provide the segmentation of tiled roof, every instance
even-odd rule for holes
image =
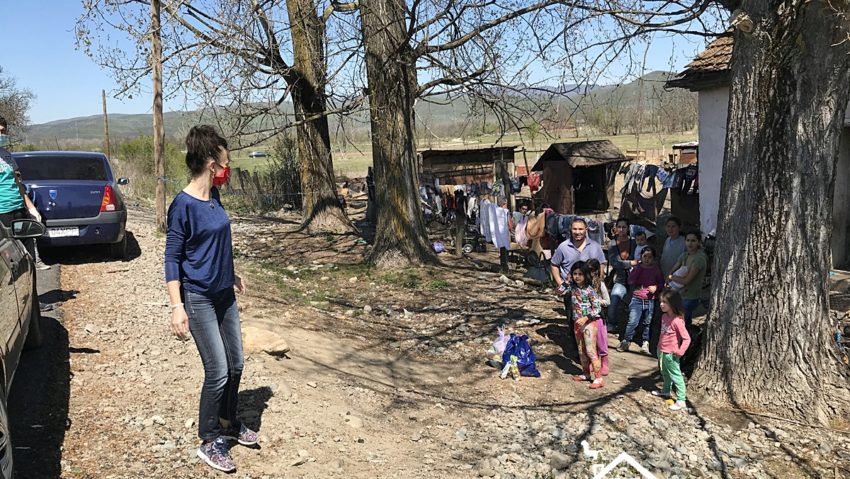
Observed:
[[[729,83],[730,64],[733,47],[733,38],[731,33],[725,33],[712,42],[692,61],[675,77],[667,82],[665,86],[685,88],[692,90],[699,90]]]

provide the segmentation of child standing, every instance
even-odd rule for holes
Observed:
[[[578,261],[571,266],[570,273],[572,280],[565,288],[565,293],[570,300],[574,321],[573,326],[583,373],[572,377],[574,381],[584,381],[591,380],[590,389],[596,389],[604,386],[601,367],[601,362],[597,350],[598,319],[601,318],[601,306],[598,294],[591,285],[592,275],[590,269],[584,261]]]
[[[656,260],[656,253],[654,247],[646,246],[642,251],[641,262],[629,272],[628,284],[634,288],[633,296],[629,306],[629,318],[623,340],[618,347],[618,351],[623,352],[627,351],[634,338],[637,326],[642,323],[644,327],[641,338],[642,340],[641,349],[645,354],[650,354],[649,342],[650,336],[650,328],[653,315],[656,294],[663,287],[664,279]]]
[[[687,350],[691,340],[684,323],[684,307],[682,298],[677,291],[665,290],[661,293],[660,306],[663,313],[658,349],[659,364],[663,380],[662,390],[658,390],[651,392],[655,396],[666,398],[671,398],[671,387],[675,384],[676,394],[676,401],[669,408],[674,411],[686,408],[686,386],[680,367],[680,360]]]
[[[602,280],[601,266],[598,260],[594,259],[590,259],[586,262],[591,272],[591,283],[600,298],[600,306],[603,308],[608,308],[612,302],[606,285]],[[606,319],[601,315],[597,322],[597,338],[596,349],[601,361],[601,374],[606,377],[609,372],[608,349],[608,333]]]

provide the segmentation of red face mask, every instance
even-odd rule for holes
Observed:
[[[220,187],[229,181],[230,173],[230,166],[225,166],[215,172],[212,182],[214,187]]]

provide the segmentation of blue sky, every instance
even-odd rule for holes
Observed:
[[[110,113],[149,113],[153,105],[150,96],[141,96],[132,100],[119,100],[110,97],[110,91],[116,90],[116,85],[107,72],[103,70],[82,52],[75,50],[74,23],[83,10],[79,0],[18,0],[4,2],[2,13],[2,34],[5,40],[0,57],[0,64],[6,74],[16,78],[18,87],[27,88],[35,94],[36,98],[31,104],[30,121],[35,124],[66,118],[101,114],[101,89],[107,90],[107,105]]]
[[[15,77],[19,87],[30,89],[36,96],[31,106],[30,122],[36,124],[67,118],[101,114],[101,89],[107,90],[108,109],[110,113],[149,113],[152,101],[149,95],[135,95],[133,99],[116,99],[110,95],[118,88],[111,77],[82,52],[75,49],[74,23],[83,10],[79,0],[6,1],[2,13],[2,28],[5,44],[0,55],[0,62],[5,74]],[[671,56],[674,70],[681,69],[705,43],[696,37],[692,39],[657,37],[648,56],[646,70],[666,70],[671,67]],[[165,105],[166,110],[180,109],[184,103],[179,99]]]

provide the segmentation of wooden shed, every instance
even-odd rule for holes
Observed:
[[[542,172],[543,179],[542,193],[543,201],[549,204],[556,212],[564,214],[606,211],[614,201],[614,181],[621,163],[629,160],[610,140],[595,140],[552,144],[537,161],[532,170]]]
[[[430,180],[434,178],[439,178],[441,184],[448,185],[468,184],[487,181],[492,182],[495,177],[501,177],[511,173],[508,165],[514,163],[514,146],[508,147],[493,147],[489,148],[438,150],[434,149],[419,151],[422,180]]]

